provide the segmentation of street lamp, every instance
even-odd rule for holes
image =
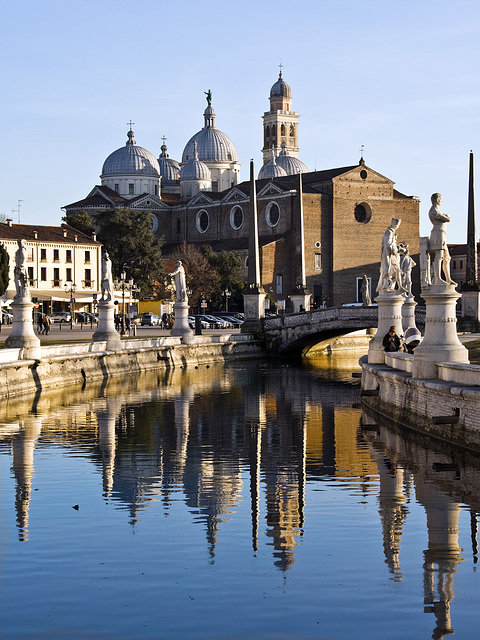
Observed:
[[[67,281],[64,285],[66,293],[70,293],[70,317],[71,315],[70,323],[70,327],[72,331],[73,329],[73,324],[74,312],[75,300],[73,297],[74,292],[75,294],[76,288],[76,284],[71,281]]]
[[[225,307],[227,314],[228,312],[228,301],[232,294],[231,293],[228,289],[227,287],[224,291],[225,299]]]
[[[120,275],[120,282],[117,278],[114,283],[117,290],[121,290],[122,294],[122,316],[121,335],[125,335],[125,292],[129,293],[131,298],[131,293],[139,289],[134,285],[133,279],[130,279],[127,283],[126,276],[126,272],[123,270]]]

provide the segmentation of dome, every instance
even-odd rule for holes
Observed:
[[[258,179],[270,179],[288,175],[287,174],[286,171],[276,163],[274,151],[272,148],[271,156],[270,160],[266,162],[260,170],[258,175]]]
[[[160,173],[160,168],[157,160],[154,155],[145,149],[136,145],[134,138],[134,133],[131,129],[128,133],[128,140],[125,146],[118,149],[109,155],[105,161],[102,170],[102,177],[110,175],[145,175],[159,177]]]
[[[193,151],[191,159],[182,167],[180,177],[182,179],[211,180],[211,175],[209,167],[203,162],[199,160],[196,141],[194,140],[192,145]]]
[[[162,179],[162,183],[165,184],[173,183],[179,180],[180,174],[180,166],[178,162],[170,158],[167,152],[167,147],[164,143],[161,147],[161,153],[158,159],[158,162],[160,170],[160,174]]]
[[[187,142],[182,155],[182,163],[187,162],[193,157],[193,144],[196,140],[199,160],[205,162],[224,162],[229,163],[234,162],[238,162],[238,155],[234,145],[227,135],[215,127],[215,113],[210,104],[204,112],[205,124],[204,128],[198,132]]]
[[[271,87],[270,94],[270,98],[277,97],[282,97],[291,98],[291,89],[289,85],[283,80],[282,76],[282,72],[280,70],[278,81]]]
[[[301,161],[297,158],[288,154],[286,150],[286,144],[282,141],[282,149],[280,153],[276,159],[276,165],[284,169],[287,175],[291,175],[308,172],[307,166]]]

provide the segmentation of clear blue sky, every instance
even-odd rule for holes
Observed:
[[[293,107],[300,115],[300,157],[311,170],[356,164],[364,143],[366,164],[395,181],[398,191],[421,198],[422,235],[430,232],[427,217],[431,192],[443,193],[443,210],[452,216],[448,239],[451,243],[465,241],[469,150],[473,149],[480,164],[480,89],[478,71],[480,56],[480,2],[458,0],[386,2],[369,0],[270,2],[207,3],[188,0],[176,3],[145,0],[137,4],[122,0],[28,1],[2,4],[1,70],[4,151],[1,157],[2,190],[0,212],[11,216],[21,199],[21,222],[59,224],[62,213],[59,207],[84,197],[99,180],[104,159],[126,142],[127,122],[132,119],[137,143],[158,156],[164,134],[170,156],[178,160],[188,139],[203,126],[204,92],[211,88],[217,126],[233,140],[242,163],[241,179],[248,179],[248,162],[254,157],[258,171],[261,165],[262,115],[268,108],[269,89],[278,77],[278,63],[283,63],[283,77],[292,87]]]

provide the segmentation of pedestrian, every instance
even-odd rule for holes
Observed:
[[[37,320],[37,327],[39,334],[42,334],[43,330],[43,317],[41,313],[38,313]]]
[[[128,333],[129,336],[130,334],[130,320],[129,316],[126,316],[125,321],[125,326],[126,330]]]
[[[43,319],[43,333],[46,335],[48,335],[50,328],[50,320],[48,316],[49,315],[45,315]]]
[[[119,315],[117,313],[115,316],[115,329],[118,331],[120,331],[121,327],[121,320]]]
[[[401,342],[399,337],[396,333],[396,326],[391,326],[388,332],[383,339],[383,346],[385,352],[396,352],[400,351],[401,346]]]

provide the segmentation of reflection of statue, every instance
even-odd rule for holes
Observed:
[[[177,261],[177,269],[173,272],[171,274],[174,278],[175,287],[176,291],[176,302],[188,302],[186,287],[185,271],[181,261]]]
[[[446,238],[446,223],[450,221],[450,216],[446,214],[441,213],[439,208],[442,201],[441,194],[435,192],[431,197],[432,206],[429,212],[429,217],[433,226],[430,237],[429,246],[429,251],[433,253],[433,284],[442,283],[455,285],[456,283],[451,279],[450,272],[450,256],[447,245]],[[442,265],[445,278],[442,278]]]
[[[102,259],[101,282],[101,299],[102,301],[106,300],[107,301],[112,299],[113,285],[112,269],[112,265],[108,252],[104,252]]]
[[[208,92],[204,92],[206,96],[207,103],[210,108],[211,105],[212,97],[212,93],[210,89],[209,88]]]
[[[369,280],[366,275],[364,275],[362,280],[361,289],[361,294],[362,298],[363,306],[370,306],[371,304],[370,291],[370,285]]]
[[[400,255],[401,255],[400,260],[401,276],[403,288],[404,288],[408,297],[412,297],[411,288],[412,284],[411,273],[412,269],[417,265],[412,258],[409,253],[409,245],[405,245],[400,243],[399,247]]]
[[[28,279],[25,265],[27,256],[27,251],[24,239],[18,239],[18,248],[15,254],[14,278],[16,289],[16,297],[21,298],[28,297]]]
[[[405,291],[402,285],[396,232],[402,220],[393,218],[390,225],[384,233],[381,246],[381,257],[380,274],[377,289],[377,293],[382,293],[395,290],[395,284],[398,284],[399,293],[404,293]]]

